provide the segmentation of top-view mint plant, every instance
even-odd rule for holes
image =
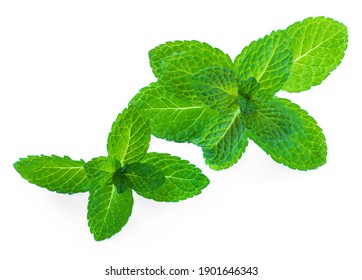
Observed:
[[[317,17],[295,23],[284,30],[279,30],[251,43],[232,61],[230,57],[218,49],[197,41],[180,41],[168,42],[153,49],[149,53],[151,67],[158,81],[142,89],[130,102],[129,107],[121,113],[113,124],[107,143],[108,156],[101,156],[88,162],[55,156],[30,156],[21,159],[13,165],[21,176],[30,182],[54,192],[69,194],[89,192],[87,223],[96,240],[105,240],[120,231],[131,215],[133,204],[133,191],[144,197],[157,201],[174,202],[195,196],[210,183],[198,168],[186,161],[168,154],[147,153],[151,134],[164,139],[195,144],[202,148],[206,163],[215,170],[227,169],[240,159],[251,139],[276,161],[294,169],[305,170],[314,169],[326,163],[327,148],[323,132],[314,119],[304,110],[287,99],[277,97],[276,93],[281,90],[289,92],[301,92],[319,84],[340,64],[347,46],[347,29],[343,24],[329,18]]]
[[[112,236],[121,230],[128,220],[132,212],[133,202],[132,190],[144,197],[157,201],[174,202],[190,198],[198,194],[208,185],[209,181],[198,168],[186,161],[168,154],[151,152],[147,153],[150,140],[150,129],[148,120],[141,111],[134,107],[130,107],[122,112],[113,124],[107,143],[108,156],[95,158],[86,163],[82,160],[73,160],[68,157],[48,156],[30,156],[19,160],[13,165],[23,178],[36,185],[57,193],[71,194],[89,191],[88,212],[87,217],[90,230],[96,240],[103,240]]]
[[[275,97],[277,91],[298,92],[305,91],[319,84],[340,64],[347,46],[347,30],[344,25],[330,18],[316,17],[297,22],[284,30],[273,31],[271,34],[252,42],[232,61],[229,56],[218,49],[197,41],[180,41],[168,42],[157,47],[149,52],[150,64],[158,81],[141,90],[129,103],[142,109],[150,119],[152,132],[155,136],[178,142],[191,142],[201,147],[207,164],[212,168],[218,170],[228,168],[240,159],[248,144],[248,139],[252,140],[276,161],[294,169],[305,170],[317,168],[326,162],[327,149],[324,134],[313,118],[297,105],[286,99]]]

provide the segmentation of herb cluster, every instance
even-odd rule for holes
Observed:
[[[330,18],[319,17],[306,19],[290,26],[285,30],[274,31],[269,35],[252,42],[232,61],[229,56],[218,49],[197,41],[182,41],[168,42],[157,47],[149,52],[150,64],[158,81],[143,89],[129,102],[145,111],[151,121],[152,134],[158,137],[179,142],[191,142],[201,147],[207,164],[217,171],[230,167],[240,159],[248,144],[248,139],[252,140],[276,161],[294,169],[305,170],[317,168],[326,162],[327,149],[324,136],[316,121],[297,105],[286,99],[278,98],[275,94],[281,90],[289,92],[301,92],[319,84],[340,64],[347,46],[347,30],[344,25]]]
[[[275,96],[279,91],[296,92],[305,91],[319,84],[340,64],[347,46],[347,30],[344,25],[330,18],[316,17],[295,23],[284,30],[275,31],[245,47],[234,60],[220,50],[198,41],[181,41],[167,42],[153,49],[149,53],[151,67],[158,80],[141,90],[130,102],[129,107],[122,112],[113,124],[107,143],[108,156],[102,156],[87,162],[66,157],[50,156],[30,156],[21,159],[13,165],[21,176],[30,182],[54,192],[69,194],[89,192],[88,219],[90,230],[96,240],[104,240],[119,232],[127,222],[132,212],[134,191],[141,196],[157,201],[174,202],[190,198],[200,193],[210,182],[197,167],[178,157],[154,152],[147,153],[151,133],[157,137],[178,142],[189,142],[201,147],[206,162],[212,169],[219,170],[230,167],[240,159],[251,139],[276,161],[294,169],[305,170],[314,169],[326,163],[327,149],[324,135],[317,123],[307,112],[289,100]]]

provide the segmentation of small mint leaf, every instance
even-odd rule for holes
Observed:
[[[238,94],[238,76],[232,69],[217,66],[213,66],[204,69],[191,76],[192,81],[192,85],[195,93],[207,106],[213,109],[220,110],[230,109],[233,106],[237,107],[236,101]]]
[[[68,194],[84,192],[88,191],[90,186],[90,182],[83,167],[85,163],[83,160],[73,160],[66,156],[64,157],[54,156],[56,155],[48,156],[43,155],[39,156],[29,156],[26,158],[21,158],[18,162],[14,163],[14,167],[22,177],[31,183],[54,192]]]
[[[105,157],[99,157],[93,159],[85,164],[84,167],[85,170],[89,179],[93,180],[91,181],[96,181],[98,185],[103,185],[101,186],[112,184],[113,176],[117,169],[121,168],[119,161],[113,158]]]
[[[294,53],[293,64],[291,69],[289,78],[281,89],[290,92],[299,92],[307,90],[314,86],[318,85],[340,64],[347,46],[348,36],[346,26],[330,18],[320,17],[308,18],[301,22],[297,22],[287,28],[286,32],[291,40]]]
[[[113,123],[111,131],[108,138],[107,148],[109,156],[115,158],[120,161],[121,165],[127,163],[138,162],[144,157],[148,150],[150,139],[150,130],[148,118],[143,113],[143,112],[135,107],[131,106],[118,115],[117,120]]]
[[[260,85],[256,80],[255,78],[251,77],[249,79],[245,80],[241,80],[239,83],[238,94],[244,96],[246,96],[255,97],[260,87]]]
[[[288,37],[284,31],[278,30],[280,31],[273,31],[271,34],[252,42],[249,46],[245,47],[241,53],[236,58],[234,64],[235,67],[242,80],[246,80],[253,76],[260,85],[260,88],[257,94],[263,98],[275,96],[273,95],[279,91],[288,78],[293,59],[293,51]]]
[[[165,179],[164,183],[159,187],[148,192],[138,193],[145,197],[156,201],[175,202],[187,199],[199,194],[209,183],[208,178],[195,166],[187,161],[171,155],[152,152],[147,154],[143,161],[148,164],[154,166],[163,172]]]
[[[249,115],[255,112],[256,108],[256,104],[255,102],[250,96],[246,95],[239,95],[237,100],[240,110],[243,114],[245,114]]]
[[[126,191],[128,188],[132,188],[132,184],[129,179],[125,174],[125,168],[127,165],[126,166],[117,170],[113,175],[112,179],[118,193],[122,193]]]
[[[88,212],[87,217],[90,230],[93,235],[95,240],[100,241],[111,237],[115,234],[118,233],[127,222],[132,212],[133,202],[132,190],[129,188],[122,193],[118,193],[114,185],[112,184],[104,186],[95,183],[90,190],[88,205]]]

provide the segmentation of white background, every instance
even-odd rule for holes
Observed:
[[[103,274],[108,266],[138,268],[159,266],[196,269],[200,266],[258,266],[261,275],[244,279],[272,280],[327,279],[362,279],[362,254],[361,105],[361,9],[360,1],[227,1],[96,1],[92,0],[74,1],[7,0],[0,3],[0,123],[1,127],[0,164],[1,193],[0,206],[1,223],[0,238],[0,279],[110,279]],[[249,42],[307,17],[320,15],[329,16],[346,24],[349,31],[349,46],[342,64],[319,86],[300,94],[279,94],[299,104],[316,119],[326,135],[328,147],[328,161],[325,166],[310,172],[294,171],[276,163],[251,141],[241,160],[230,169],[218,172],[211,170],[204,163],[199,147],[152,138],[151,150],[178,155],[199,166],[212,181],[200,196],[180,203],[158,203],[136,196],[132,216],[122,231],[107,241],[95,242],[88,229],[86,216],[87,194],[69,196],[52,193],[28,183],[15,172],[12,165],[19,157],[41,154],[68,155],[75,159],[89,159],[106,153],[106,140],[112,123],[137,91],[155,80],[148,63],[147,51],[168,40],[195,39],[208,42],[235,57]],[[119,277],[119,279],[167,279],[155,277]],[[178,279],[210,279],[195,275]],[[219,279],[239,279],[235,276]]]

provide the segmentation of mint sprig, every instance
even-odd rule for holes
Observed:
[[[250,138],[276,161],[294,169],[305,170],[314,169],[326,163],[327,149],[323,133],[316,121],[297,105],[286,99],[282,99],[275,96],[278,91],[299,92],[319,84],[340,64],[347,46],[347,29],[343,24],[329,18],[317,17],[295,23],[284,30],[279,30],[250,43],[232,62],[229,56],[218,49],[197,41],[182,41],[168,42],[157,47],[149,52],[150,64],[158,81],[143,89],[131,100],[130,104],[144,110],[151,121],[151,131],[155,136],[178,142],[188,142],[196,144],[202,148],[206,163],[215,170],[225,169],[236,163],[241,158]],[[168,119],[164,114],[162,123],[158,121],[163,112],[169,110],[168,101],[175,100],[190,112],[190,122],[186,123],[187,115],[180,119],[172,115]],[[161,92],[163,102],[157,101]]]
[[[275,31],[251,43],[232,61],[228,55],[206,43],[195,41],[183,41],[167,42],[149,51],[150,64],[158,81],[141,89],[113,124],[107,142],[108,155],[95,158],[87,162],[59,156],[30,156],[21,159],[13,165],[21,176],[31,183],[54,192],[68,194],[89,192],[88,211],[87,217],[90,230],[96,240],[103,240],[111,237],[123,228],[131,215],[134,201],[133,191],[143,197],[157,201],[176,202],[198,195],[210,182],[199,169],[187,161],[168,154],[148,152],[151,133],[157,137],[178,142],[188,142],[201,146],[206,163],[215,170],[229,168],[241,158],[247,147],[250,138],[277,162],[294,169],[305,170],[314,169],[326,163],[327,149],[324,133],[317,123],[307,112],[287,99],[276,97],[278,91],[301,92],[319,84],[340,64],[347,46],[347,29],[343,24],[329,18],[317,17],[295,23],[284,30]]]
[[[107,145],[108,155],[95,158],[86,163],[82,160],[78,161],[73,160],[68,157],[48,156],[30,156],[19,160],[13,165],[23,178],[34,184],[55,192],[70,194],[90,191],[87,217],[90,230],[96,240],[103,240],[109,238],[121,230],[131,216],[133,205],[133,191],[144,197],[157,201],[174,202],[190,198],[200,193],[209,183],[207,177],[203,175],[199,169],[187,161],[168,154],[147,153],[150,140],[150,124],[143,112],[135,107],[131,106],[118,115],[109,135]]]

